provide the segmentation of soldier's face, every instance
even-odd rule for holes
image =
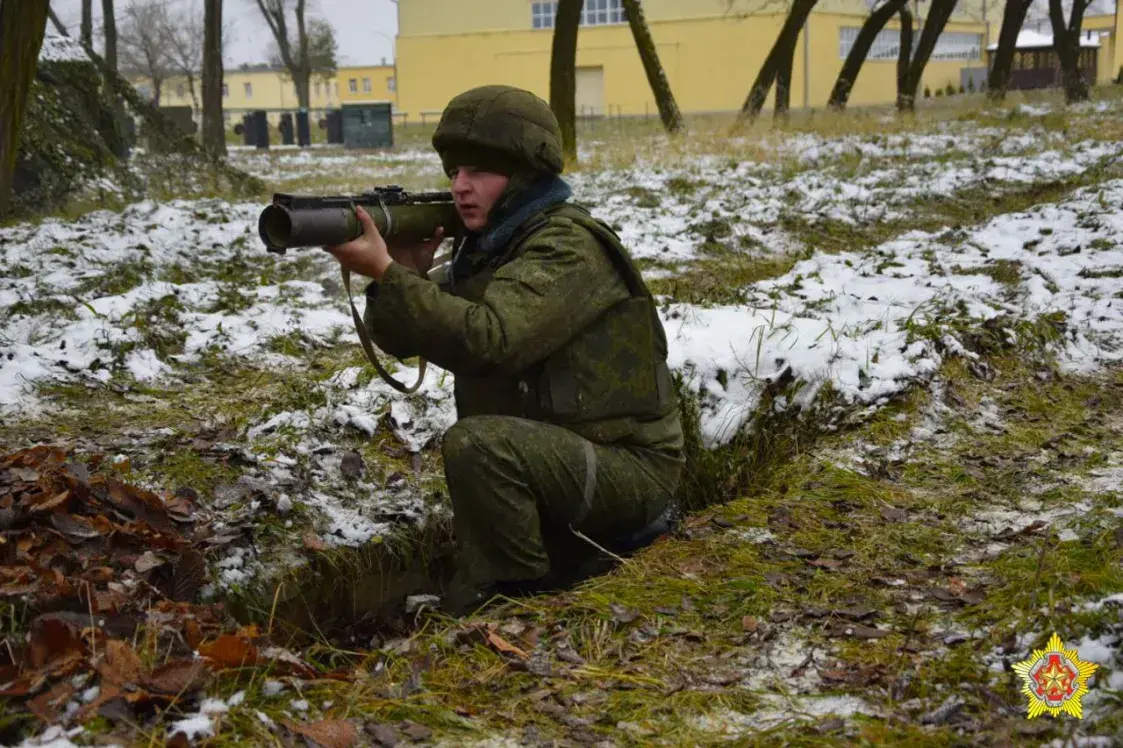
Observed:
[[[470,166],[462,166],[452,172],[451,190],[455,206],[466,228],[471,231],[479,231],[486,227],[489,213],[508,185],[509,180],[508,176],[480,170]]]

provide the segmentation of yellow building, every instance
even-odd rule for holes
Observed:
[[[400,0],[397,46],[398,109],[412,120],[437,114],[454,94],[481,83],[503,83],[524,87],[546,97],[555,2],[532,0],[490,0],[485,3],[465,3],[461,0]],[[686,112],[725,112],[739,109],[785,18],[784,6],[768,0],[644,0],[643,7],[661,60],[680,107]],[[577,104],[580,115],[654,115],[656,108],[619,0],[586,0],[577,52]],[[840,68],[869,10],[865,0],[821,0],[800,36],[793,64],[791,101],[793,106],[824,107]],[[976,80],[985,77],[985,46],[998,38],[1003,8],[986,0],[961,2],[940,38],[917,92],[961,86],[971,69]],[[878,38],[849,98],[853,105],[887,104],[895,99],[898,26],[894,21]],[[1104,80],[1118,65],[1106,58],[1100,68]],[[1115,16],[1105,17],[1105,28],[1119,29]]]
[[[244,113],[256,110],[266,110],[271,122],[276,123],[284,111],[294,112],[299,108],[295,85],[286,70],[262,65],[224,70],[223,97],[224,117],[229,124],[240,121]],[[310,84],[310,109],[314,119],[326,110],[340,107],[342,103],[395,102],[395,73],[392,65],[342,67],[329,76],[313,74]],[[201,104],[201,83],[198,77],[194,80],[195,96],[184,76],[173,76],[163,81],[159,105],[164,106],[191,106],[195,108],[197,120]],[[133,82],[144,95],[151,95],[151,84],[147,78],[136,78]]]
[[[380,65],[376,66],[340,68],[335,80],[338,91],[339,101],[343,103],[396,102],[396,79],[394,65]]]

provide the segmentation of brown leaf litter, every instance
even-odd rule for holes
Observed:
[[[0,647],[0,697],[7,697],[7,713],[29,712],[45,724],[78,724],[98,716],[126,726],[141,726],[170,709],[187,711],[218,671],[266,663],[275,677],[317,678],[346,676],[337,673],[325,676],[287,651],[273,646],[254,626],[237,629],[220,604],[193,603],[207,577],[206,551],[211,532],[190,491],[164,497],[120,480],[112,471],[95,473],[103,461],[98,455],[83,463],[70,458],[63,449],[40,445],[0,457],[0,597],[26,613],[27,636],[5,636]],[[332,745],[349,745],[346,729],[310,728],[332,736]],[[77,683],[98,688],[81,701]]]

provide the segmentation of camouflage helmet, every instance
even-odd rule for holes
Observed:
[[[527,170],[557,174],[563,170],[563,159],[560,128],[557,119],[547,103],[529,91],[505,85],[489,85],[472,89],[453,98],[445,108],[432,139],[433,146],[440,155],[446,173],[461,165],[470,165],[508,174]]]

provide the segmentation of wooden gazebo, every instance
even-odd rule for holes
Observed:
[[[1043,34],[1032,30],[1024,30],[1019,33],[1011,70],[1010,89],[1036,89],[1062,86],[1060,62],[1054,48],[1052,35]],[[1080,39],[1079,69],[1090,87],[1097,80],[1097,55],[1100,44],[1099,36],[1084,33]],[[993,58],[998,45],[994,43],[987,47],[988,68],[993,65]]]

